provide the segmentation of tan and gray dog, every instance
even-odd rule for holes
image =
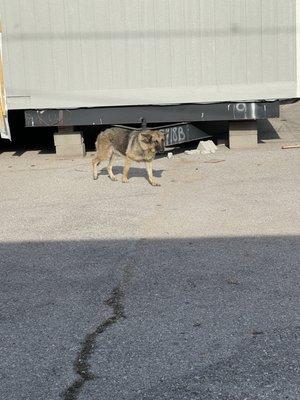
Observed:
[[[98,135],[95,145],[96,145],[96,155],[92,162],[94,179],[98,179],[98,172],[97,167],[99,163],[105,160],[109,160],[107,168],[109,176],[113,181],[117,180],[116,176],[113,174],[112,167],[113,161],[116,154],[121,155],[126,158],[124,163],[122,182],[128,182],[128,174],[132,161],[139,162],[145,162],[150,184],[154,186],[159,186],[161,185],[154,180],[152,169],[152,162],[155,157],[157,151],[163,151],[165,142],[165,134],[157,130],[134,131],[117,127],[107,129],[102,133]]]

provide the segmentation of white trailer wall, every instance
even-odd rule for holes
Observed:
[[[299,5],[299,0],[0,0],[0,8],[4,40],[4,67],[8,106],[10,109],[27,108],[63,108],[120,105],[208,102],[285,98],[300,97],[297,63],[296,17]]]

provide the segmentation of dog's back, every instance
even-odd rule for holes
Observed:
[[[127,129],[119,128],[108,128],[102,133],[98,135],[97,139],[95,144],[97,152],[100,151],[102,147],[112,146],[113,149],[124,156],[126,155],[126,150],[127,150],[131,135],[132,135],[133,131]]]

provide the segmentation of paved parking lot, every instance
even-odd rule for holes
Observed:
[[[89,153],[86,159],[60,160],[55,155],[26,152],[19,157],[7,152],[0,153],[1,215],[0,274],[1,398],[8,400],[25,399],[136,400],[145,399],[258,400],[300,399],[298,347],[299,350],[299,184],[300,150],[281,150],[281,142],[259,144],[258,150],[231,151],[220,148],[215,155],[194,157],[180,154],[171,159],[161,158],[155,162],[155,174],[163,186],[155,189],[146,182],[144,170],[137,166],[133,169],[129,183],[111,182],[103,170],[97,182],[92,180]]]

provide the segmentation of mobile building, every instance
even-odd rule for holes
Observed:
[[[4,75],[2,99],[8,110],[24,109],[26,126],[60,126],[60,147],[69,127],[83,125],[134,124],[143,122],[163,124],[184,122],[226,120],[230,121],[229,133],[232,146],[256,143],[255,120],[263,118],[278,116],[280,99],[300,98],[300,0],[41,0],[0,0],[0,8],[2,27],[2,53]],[[80,145],[79,152],[84,151],[84,146]]]

